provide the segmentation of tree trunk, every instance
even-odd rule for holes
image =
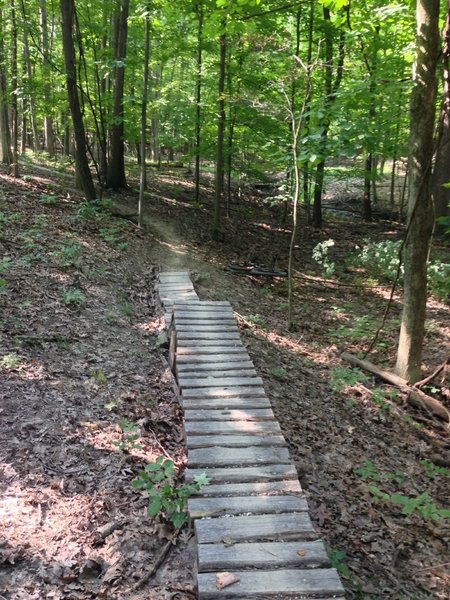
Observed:
[[[447,0],[447,12],[446,23],[444,32],[443,57],[443,97],[441,107],[438,140],[433,177],[433,186],[435,209],[435,217],[445,217],[449,215],[450,197],[450,187],[443,187],[450,182],[450,0]]]
[[[322,203],[325,163],[327,152],[327,142],[328,134],[331,122],[330,110],[336,98],[336,94],[339,88],[342,79],[344,55],[344,35],[342,31],[340,32],[338,61],[336,68],[336,76],[333,84],[333,77],[334,67],[333,63],[334,57],[333,31],[329,8],[323,7],[325,44],[325,67],[324,82],[325,102],[324,109],[325,115],[321,124],[322,128],[321,136],[319,146],[319,152],[321,156],[321,160],[316,167],[312,223],[314,227],[321,228],[323,220],[322,217]]]
[[[127,187],[125,172],[124,153],[124,107],[123,103],[125,72],[125,65],[127,44],[128,22],[129,0],[118,0],[118,10],[116,27],[115,46],[115,67],[114,90],[113,123],[111,134],[111,156],[107,175],[106,186],[115,190]]]
[[[140,153],[140,184],[139,193],[138,216],[138,226],[141,227],[142,215],[142,208],[144,197],[144,192],[146,188],[146,139],[147,117],[147,103],[148,93],[149,71],[150,45],[150,25],[149,6],[147,6],[147,12],[145,20],[145,35],[144,64],[142,91],[141,124]]]
[[[74,132],[75,140],[75,155],[77,174],[84,192],[87,200],[93,200],[96,196],[95,190],[86,154],[86,142],[84,124],[82,118],[77,86],[77,82],[75,64],[75,55],[73,37],[74,11],[75,13],[74,0],[60,0],[61,15],[62,23],[62,35],[64,58],[66,73],[66,82]]]
[[[15,3],[14,0],[10,0],[11,20],[12,53],[12,63],[11,67],[12,83],[12,99],[11,103],[12,123],[12,150],[13,176],[17,178],[19,174],[18,165],[18,98],[19,94],[18,85],[18,60],[17,27]]]
[[[417,0],[416,9],[416,55],[414,75],[414,85],[411,96],[410,109],[410,185],[408,203],[408,217],[404,256],[405,277],[403,309],[397,357],[396,373],[411,383],[420,379],[422,350],[427,296],[427,265],[433,229],[433,206],[431,194],[431,169],[433,153],[433,135],[435,115],[436,81],[436,65],[438,57],[439,31],[438,33],[439,0]]]
[[[43,91],[45,112],[44,121],[44,148],[52,158],[55,154],[55,138],[51,113],[52,100],[51,95],[51,69],[49,57],[50,55],[48,33],[46,0],[41,0],[40,7],[42,46],[43,76]]]
[[[27,84],[30,89],[33,82],[33,75],[30,55],[28,35],[28,16],[25,10],[25,4],[24,0],[21,0],[20,4],[22,21],[23,21],[23,56],[25,64],[24,68],[26,71]],[[34,95],[30,90],[27,95],[30,112],[30,119],[32,135],[32,147],[35,152],[39,152],[41,150],[39,138],[39,134],[36,117],[36,105]]]
[[[212,239],[218,242],[220,235],[220,226],[221,204],[223,188],[224,160],[224,148],[225,112],[225,101],[224,94],[225,90],[226,62],[226,35],[225,31],[226,24],[223,19],[222,24],[223,32],[220,37],[219,43],[220,49],[220,60],[218,90],[218,111],[217,134],[216,161],[215,188],[214,207],[213,222]]]
[[[5,57],[3,36],[4,32],[3,27],[4,23],[2,7],[0,5],[0,162],[8,165],[12,164],[10,129],[8,105],[7,100],[8,96],[7,81],[5,69]]]
[[[197,54],[196,75],[195,98],[196,105],[195,128],[195,169],[194,173],[195,189],[195,202],[199,202],[200,180],[200,155],[201,133],[201,98],[202,76],[202,61],[203,39],[203,22],[204,16],[203,5],[201,2],[197,8],[198,27],[197,32]]]

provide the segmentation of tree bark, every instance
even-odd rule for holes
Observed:
[[[25,9],[25,4],[24,0],[21,0],[20,5],[22,21],[23,21],[23,47],[24,69],[26,73],[27,84],[29,89],[27,95],[29,107],[32,136],[32,147],[35,152],[39,152],[41,150],[39,138],[39,134],[36,117],[36,105],[34,95],[32,92],[33,78],[33,74],[30,56],[29,44],[28,19]]]
[[[140,185],[139,192],[138,215],[138,226],[141,227],[142,213],[142,208],[146,186],[146,139],[147,117],[148,86],[149,78],[150,39],[150,25],[149,6],[148,4],[145,20],[145,35],[144,64],[142,91],[141,124],[140,153]]]
[[[12,140],[12,153],[13,175],[14,177],[18,177],[19,173],[18,164],[18,97],[19,93],[18,86],[18,56],[17,29],[16,10],[14,0],[10,0],[11,22],[12,52],[12,63],[11,67],[12,83],[12,99],[11,103],[12,123],[12,130],[11,134]]]
[[[77,86],[77,79],[75,65],[75,55],[73,37],[74,11],[75,12],[74,0],[60,0],[63,46],[64,58],[66,73],[66,82],[74,132],[75,140],[75,156],[77,175],[87,200],[93,200],[96,196],[95,190],[86,154],[86,142],[84,125],[81,112]]]
[[[450,183],[450,0],[447,0],[447,14],[444,34],[442,58],[443,64],[443,71],[442,75],[443,85],[443,95],[441,107],[438,136],[438,140],[433,177],[433,186],[435,209],[435,217],[445,217],[449,215],[450,199],[450,187],[443,186]]]
[[[198,20],[197,33],[197,52],[196,75],[195,96],[196,100],[195,133],[195,169],[194,173],[195,189],[195,201],[199,202],[200,180],[200,155],[201,133],[201,99],[202,77],[202,61],[203,39],[203,25],[204,15],[203,4],[201,1],[197,8],[197,16]]]
[[[431,193],[431,172],[433,152],[433,136],[435,116],[436,80],[436,67],[438,56],[439,33],[438,29],[439,9],[439,0],[417,0],[416,11],[416,55],[414,75],[414,85],[411,96],[410,109],[410,157],[409,166],[410,178],[407,229],[404,251],[404,261],[405,275],[403,309],[397,356],[396,373],[411,383],[420,379],[422,351],[427,297],[427,267],[434,223],[433,205]]]
[[[342,31],[340,33],[338,58],[336,68],[336,76],[333,84],[333,77],[334,69],[333,58],[334,51],[333,34],[329,8],[323,7],[324,24],[325,34],[325,67],[324,82],[325,102],[324,109],[325,115],[321,124],[322,130],[319,147],[319,151],[321,156],[320,161],[316,167],[312,222],[314,227],[321,228],[323,220],[322,215],[322,199],[328,134],[331,123],[330,109],[334,102],[342,79],[344,56],[344,35]]]
[[[9,114],[7,99],[8,95],[6,71],[5,70],[4,34],[3,23],[4,25],[3,11],[0,5],[0,161],[4,164],[9,165],[12,163],[11,144]]]
[[[218,242],[220,235],[221,202],[222,200],[224,173],[224,150],[225,112],[225,100],[224,96],[225,90],[226,62],[226,33],[223,31],[219,39],[220,55],[219,80],[218,85],[218,111],[217,134],[216,159],[215,189],[213,223],[212,239]],[[226,24],[223,19],[222,26],[223,30],[225,29]]]
[[[116,190],[127,187],[125,172],[124,153],[124,107],[123,103],[125,74],[125,65],[127,45],[128,23],[129,0],[118,0],[118,10],[116,27],[115,46],[115,62],[113,124],[111,132],[111,145],[110,149],[111,155],[107,176],[106,187]]]
[[[41,0],[40,5],[42,52],[43,74],[43,90],[45,111],[44,122],[44,148],[52,158],[55,154],[55,139],[51,109],[52,102],[51,95],[51,70],[49,58],[50,54],[48,34],[47,13],[46,0]]]

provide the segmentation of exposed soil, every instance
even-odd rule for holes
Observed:
[[[2,464],[0,542],[0,593],[5,599],[78,598],[195,599],[195,545],[187,526],[178,535],[146,516],[146,494],[132,489],[131,482],[146,463],[161,455],[173,458],[181,478],[186,460],[180,409],[164,355],[161,310],[152,287],[159,270],[189,270],[201,299],[229,300],[235,309],[244,342],[258,369],[290,447],[316,525],[327,544],[333,563],[339,568],[349,598],[447,599],[450,585],[449,550],[450,520],[438,516],[439,509],[448,508],[450,449],[448,431],[426,412],[414,411],[399,393],[392,399],[385,395],[392,389],[371,378],[363,382],[337,382],[336,368],[349,369],[338,357],[343,349],[355,353],[365,350],[383,313],[390,290],[380,285],[364,286],[360,272],[343,272],[338,280],[323,279],[310,251],[319,242],[333,237],[332,259],[340,266],[345,255],[363,238],[399,237],[398,224],[330,220],[321,233],[303,226],[296,250],[296,282],[295,331],[286,328],[286,280],[240,276],[226,270],[228,262],[252,260],[285,268],[290,229],[280,223],[280,214],[266,210],[259,196],[248,191],[245,202],[231,205],[231,216],[224,219],[223,242],[211,243],[209,233],[210,184],[205,178],[201,206],[193,206],[192,181],[183,170],[154,173],[146,204],[144,230],[135,228],[136,198],[131,192],[113,196],[114,212],[126,217],[103,216],[101,220],[79,218],[81,201],[65,178],[29,167],[18,181],[0,173],[0,455]],[[450,336],[449,306],[430,298],[424,361],[426,375],[447,358]],[[393,366],[401,297],[397,294],[385,329],[370,358],[379,365]],[[168,539],[174,542],[157,572],[137,590],[133,590],[166,548]],[[450,409],[448,376],[434,381],[436,397]],[[123,431],[123,422],[136,423],[139,447],[133,448]],[[416,498],[427,492],[418,509],[408,512],[399,498]]]

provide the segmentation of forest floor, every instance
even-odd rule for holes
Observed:
[[[231,261],[273,262],[285,269],[290,232],[251,189],[223,222],[223,241],[212,244],[209,233],[212,186],[205,177],[200,204],[193,203],[193,178],[183,170],[152,171],[142,230],[132,224],[138,200],[132,192],[110,195],[116,216],[88,209],[65,177],[28,165],[17,180],[0,171],[0,462],[0,599],[116,599],[183,600],[196,598],[194,570],[195,543],[187,526],[175,538],[170,528],[146,516],[147,495],[132,488],[133,479],[145,465],[162,455],[173,459],[181,476],[186,462],[181,411],[165,356],[162,312],[153,288],[159,270],[189,270],[200,298],[232,302],[244,342],[264,382],[292,454],[316,525],[343,580],[348,598],[415,600],[448,599],[450,522],[438,512],[448,506],[450,482],[450,440],[443,423],[407,405],[402,394],[370,376],[365,380],[339,358],[343,349],[355,354],[366,349],[380,321],[389,295],[388,287],[364,280],[362,269],[342,269],[338,277],[325,279],[311,257],[313,246],[332,237],[331,259],[339,266],[361,239],[399,238],[402,229],[394,222],[361,223],[359,219],[341,220],[330,218],[321,232],[302,226],[296,250],[295,328],[287,330],[286,280],[237,275],[226,269]],[[450,336],[450,310],[446,304],[430,298],[424,356],[424,374],[429,374],[447,358]],[[396,293],[386,326],[369,359],[386,368],[394,364],[401,296]],[[448,376],[431,390],[450,409]],[[170,542],[174,544],[153,577],[145,579]]]

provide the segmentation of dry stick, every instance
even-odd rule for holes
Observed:
[[[362,360],[344,351],[341,355],[342,359],[353,364],[380,377],[386,381],[398,387],[407,394],[408,402],[413,406],[424,409],[432,416],[437,416],[448,422],[445,426],[438,421],[447,431],[450,425],[450,412],[437,400],[425,394],[419,390],[408,385],[406,380],[388,371],[379,368],[375,365],[366,360]]]
[[[144,576],[139,579],[137,583],[133,586],[131,591],[134,592],[138,590],[150,580],[159,568],[164,561],[168,554],[172,546],[172,540],[168,540],[165,545],[150,569]]]
[[[450,355],[431,375],[415,383],[413,387],[420,388],[422,387],[434,379],[441,371],[445,370],[446,366],[450,364]]]

